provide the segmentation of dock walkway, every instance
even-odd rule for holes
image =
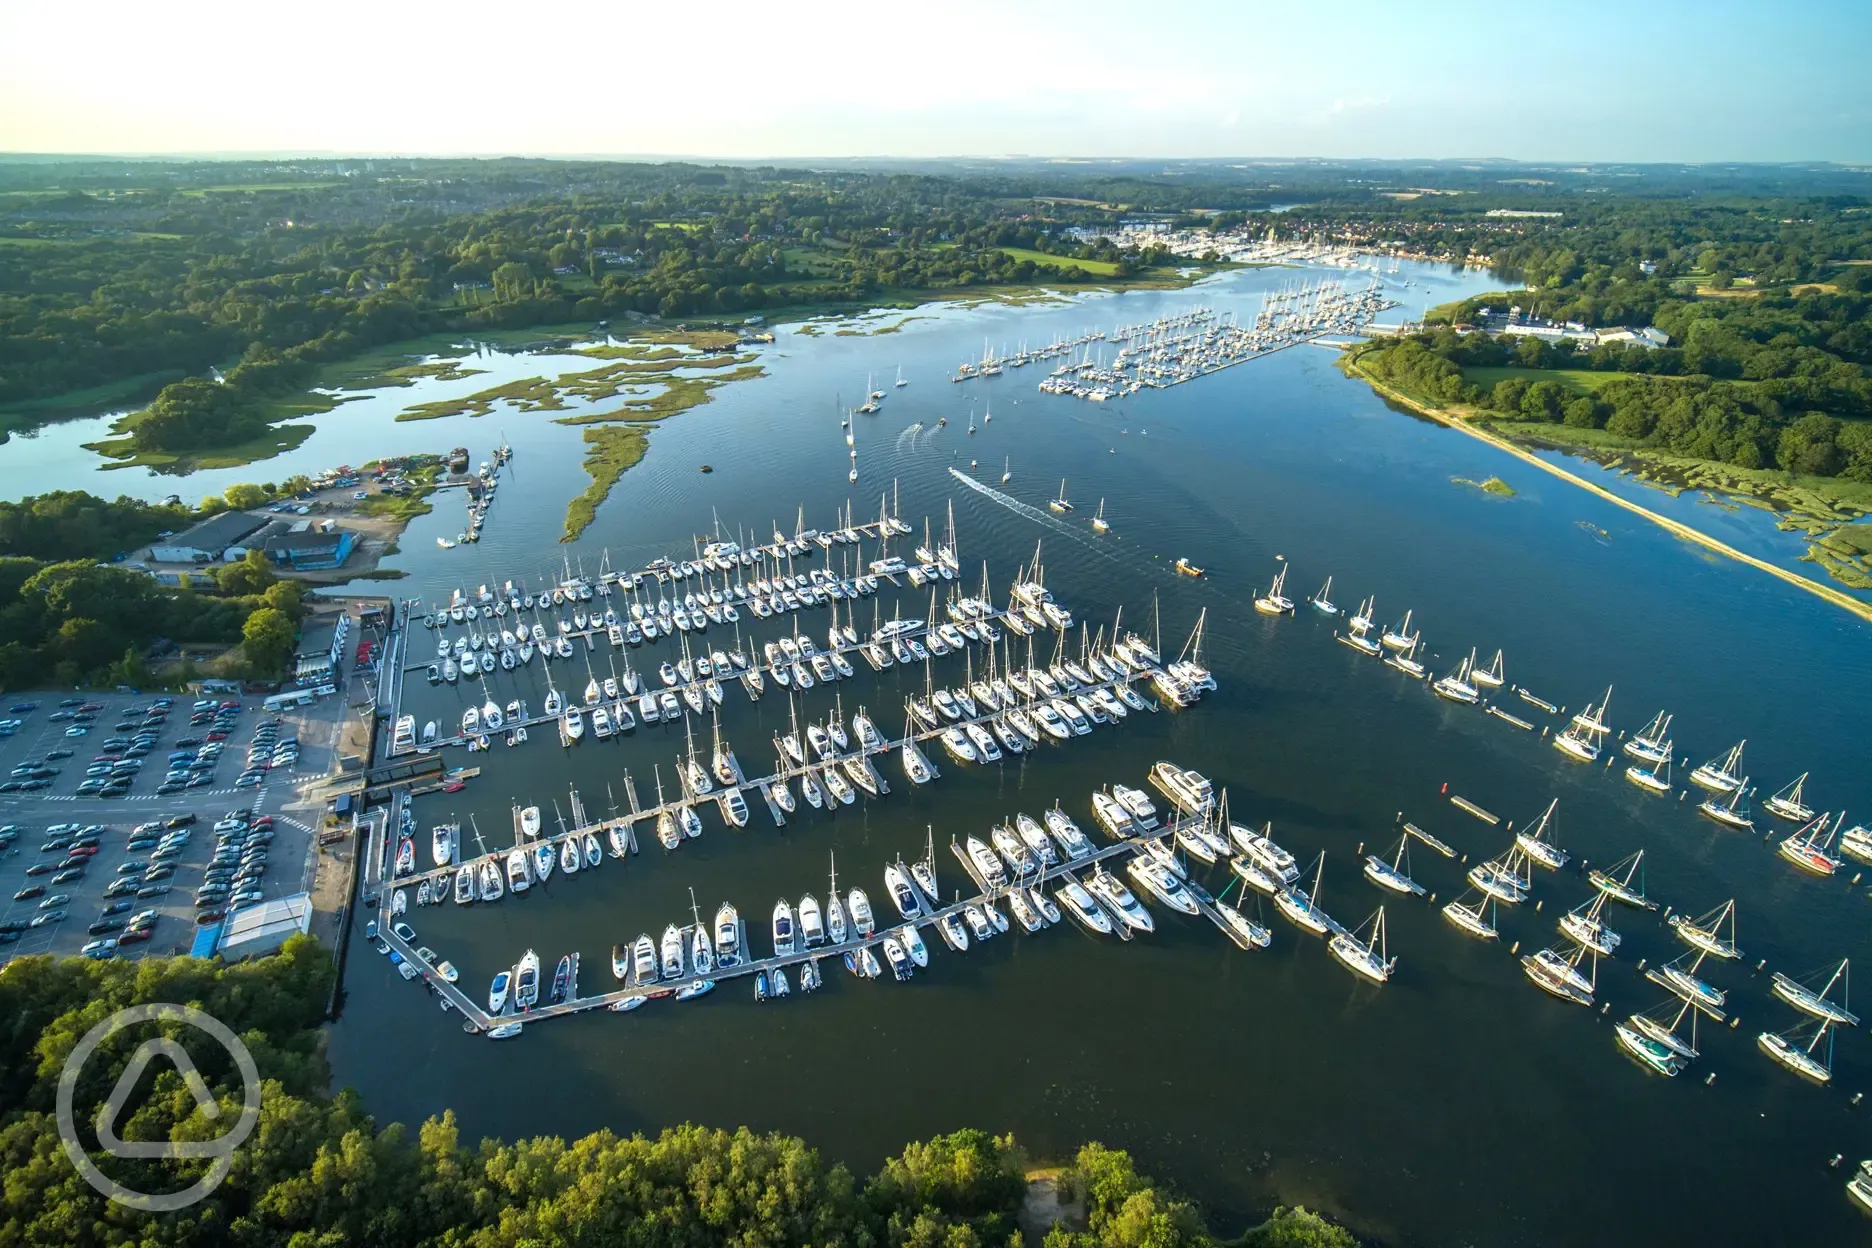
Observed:
[[[879,927],[869,936],[853,937],[840,944],[825,943],[789,954],[749,960],[696,977],[718,983],[793,967],[813,959],[833,957],[880,945],[885,938],[908,924],[926,930],[950,916],[1004,897],[1008,890],[985,887],[970,865],[967,873],[981,892],[931,911],[926,905],[916,914]],[[529,1023],[616,1006],[634,997],[654,998],[669,995],[686,981],[663,979],[652,985],[627,986],[607,992],[539,1006],[498,1020]],[[482,1005],[472,1000],[418,957],[413,947],[394,932],[386,903],[380,917],[380,934],[389,946],[418,969],[420,976],[479,1032],[495,1024]],[[1140,840],[1173,837],[1183,821],[1175,821],[1141,837],[1112,842],[1079,859],[1062,862],[1019,880],[1020,887],[1034,887],[1054,883],[1108,860],[1139,851]],[[1222,917],[1200,901],[1210,920],[1227,929]],[[1129,932],[1123,923],[1115,920],[1115,930]],[[935,943],[942,944],[940,936],[932,933]]]

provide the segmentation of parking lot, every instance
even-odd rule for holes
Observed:
[[[172,697],[164,715],[157,695],[23,694],[0,699],[0,733],[0,826],[0,961],[21,953],[78,953],[95,940],[124,942],[95,952],[124,957],[188,952],[196,935],[198,913],[222,912],[232,904],[304,891],[313,876],[312,830],[296,799],[298,782],[327,770],[337,727],[329,711],[314,706],[289,718],[261,713],[257,699]]]

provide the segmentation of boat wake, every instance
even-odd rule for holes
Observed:
[[[1107,562],[1119,563],[1124,561],[1102,543],[1045,511],[1022,502],[977,480],[958,468],[951,466],[948,472],[965,485],[1011,511],[1065,536]]]

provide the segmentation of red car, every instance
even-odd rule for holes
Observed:
[[[254,829],[269,828],[273,827],[273,817],[269,815],[261,815],[253,821],[251,825]]]
[[[197,913],[195,920],[196,925],[203,926],[222,920],[225,916],[225,911],[220,909],[207,909]]]
[[[140,942],[149,940],[152,934],[152,928],[146,927],[128,929],[119,934],[117,939],[119,946],[124,944]]]
[[[216,730],[206,734],[206,741],[215,742],[225,741],[229,735],[226,731]]]
[[[75,846],[67,849],[67,860],[83,857],[87,858],[100,852],[98,846]]]

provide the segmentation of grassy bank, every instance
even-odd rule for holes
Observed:
[[[1367,383],[1379,394],[1436,421],[1498,448],[1530,465],[1569,482],[1615,506],[1638,515],[1681,538],[1706,549],[1745,564],[1821,598],[1865,620],[1872,621],[1872,604],[1844,593],[1825,584],[1744,553],[1688,525],[1648,509],[1531,452],[1523,445],[1488,427],[1495,422],[1477,419],[1474,409],[1444,407],[1410,395],[1374,377],[1358,362],[1362,350],[1356,347],[1340,356],[1339,367]],[[1808,558],[1831,571],[1827,559],[1841,564],[1846,558],[1831,549],[1809,546]],[[1831,509],[1834,499],[1815,500]],[[1706,465],[1710,468],[1740,472],[1722,465]],[[1825,549],[1826,561],[1814,552]]]
[[[642,460],[648,449],[647,428],[625,423],[587,426],[582,435],[587,448],[583,465],[591,480],[586,489],[568,503],[563,540],[570,541],[579,536],[593,521],[597,510],[622,474]]]
[[[185,475],[200,470],[224,469],[254,463],[297,448],[315,432],[315,426],[308,424],[286,424],[269,428],[265,433],[250,441],[212,449],[182,452],[137,451],[129,434],[88,445],[84,448],[117,461],[106,466],[107,470],[142,467],[167,475]]]

